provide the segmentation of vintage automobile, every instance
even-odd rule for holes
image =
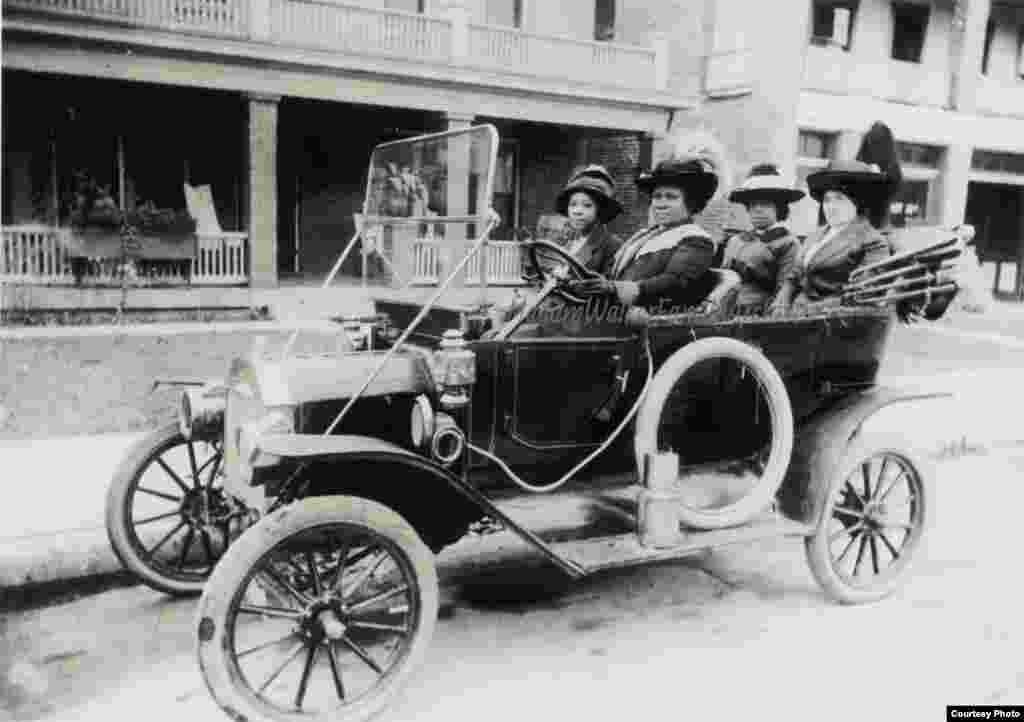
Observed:
[[[957,290],[951,271],[969,229],[956,229],[921,250],[907,251],[858,274],[837,301],[779,318],[737,316],[732,307],[739,277],[716,270],[717,284],[701,307],[665,314],[578,305],[570,283],[590,274],[559,247],[538,240],[525,245],[541,287],[513,318],[501,322],[486,304],[441,302],[445,293],[485,244],[491,222],[487,213],[401,218],[374,215],[369,197],[364,225],[461,224],[476,239],[429,298],[414,301],[392,296],[377,301],[371,317],[341,319],[347,348],[333,354],[236,359],[226,379],[184,392],[179,427],[163,429],[126,461],[110,491],[107,527],[121,559],[150,585],[176,594],[203,590],[197,616],[198,657],[205,682],[216,701],[233,719],[365,719],[384,709],[423,658],[435,626],[440,598],[434,556],[483,520],[517,535],[572,578],[596,571],[684,557],[720,545],[785,535],[803,537],[812,574],[832,598],[847,604],[884,598],[903,582],[931,518],[929,462],[899,438],[862,432],[866,420],[886,406],[927,396],[876,385],[878,369],[899,310],[938,318]],[[487,199],[497,134],[489,125],[380,145],[370,167],[420,144],[445,142],[450,155],[470,141]],[[556,511],[569,498],[587,509],[591,523],[554,539],[516,519],[508,503],[526,495]],[[168,503],[164,517],[178,526],[146,542],[133,503],[140,493]],[[179,491],[162,492],[139,481],[155,464]],[[187,473],[173,472],[164,455],[177,449],[187,460]],[[170,554],[156,554],[175,534],[187,539]]]

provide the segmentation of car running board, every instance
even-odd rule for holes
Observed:
[[[704,531],[684,530],[682,544],[668,548],[656,548],[644,546],[636,533],[630,533],[565,542],[559,542],[549,545],[552,551],[589,575],[596,572],[682,558],[696,554],[704,550],[728,545],[786,536],[809,536],[813,531],[813,526],[792,520],[776,512],[766,512],[752,521],[742,525],[728,528]]]

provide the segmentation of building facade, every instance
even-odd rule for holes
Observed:
[[[774,159],[801,179],[832,158],[853,158],[864,133],[876,119],[888,123],[898,141],[906,182],[891,207],[894,226],[971,223],[976,227],[981,258],[1017,263],[1024,249],[1024,2],[991,0],[796,0],[769,3],[717,0],[702,106],[695,115],[718,132],[736,153],[738,166]],[[816,222],[817,208],[806,202],[792,221],[804,233]]]
[[[574,167],[598,157],[611,164],[628,196],[634,169],[675,113],[696,107],[701,54],[693,50],[705,18],[679,2],[644,3],[603,0],[365,0],[127,0],[113,4],[103,1],[3,0],[3,222],[8,275],[32,276],[30,262],[48,230],[66,228],[82,177],[104,190],[118,208],[185,209],[185,187],[208,187],[217,232],[201,232],[200,249],[245,245],[245,279],[255,287],[274,286],[285,275],[324,273],[354,232],[353,214],[360,211],[370,150],[384,140],[493,122],[502,138],[495,205],[504,220],[495,237],[510,238],[519,228],[535,229],[542,216],[552,213],[555,194]],[[642,222],[642,210],[618,223],[626,231]],[[59,258],[48,280],[60,282],[66,259]],[[358,257],[344,271],[358,274]],[[59,247],[60,234],[43,241]]]
[[[202,262],[192,261],[191,280],[273,287],[289,274],[323,274],[354,232],[353,214],[360,210],[370,150],[384,140],[489,122],[502,137],[494,203],[504,221],[495,238],[511,238],[519,228],[534,231],[553,210],[554,194],[575,166],[603,161],[615,175],[629,214],[615,223],[621,234],[643,224],[645,211],[632,186],[633,170],[663,152],[672,133],[698,127],[712,131],[729,151],[735,182],[756,162],[774,161],[801,179],[831,158],[852,156],[872,120],[886,121],[898,138],[908,181],[892,207],[896,225],[974,223],[983,257],[1016,261],[1024,234],[1024,2],[987,0],[780,0],[770,3],[727,0],[235,0],[3,0],[3,215],[5,262],[0,277],[66,283],[71,276],[63,256],[34,264],[40,247],[57,248],[82,177],[104,188],[119,208],[185,209],[185,186],[208,186],[214,224],[199,234]],[[812,228],[818,210],[808,201],[792,217],[799,233]],[[739,213],[718,205],[713,225],[743,224]],[[359,273],[356,257],[343,272]]]

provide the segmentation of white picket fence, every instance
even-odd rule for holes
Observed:
[[[76,281],[67,247],[60,237],[69,230],[45,225],[3,226],[0,247],[0,282],[34,285],[73,285]],[[197,234],[197,256],[191,260],[190,275],[171,264],[138,263],[144,270],[144,275],[127,279],[132,286],[161,285],[240,285],[248,282],[248,238],[246,233],[224,232],[217,234]],[[93,259],[85,262],[80,281],[84,285],[96,286],[119,285],[122,281],[119,259]]]

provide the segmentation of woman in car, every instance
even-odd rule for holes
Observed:
[[[790,278],[797,263],[799,244],[797,239],[784,224],[789,215],[789,205],[803,197],[805,193],[784,182],[778,168],[771,164],[762,164],[754,167],[746,181],[729,195],[729,199],[745,206],[752,225],[752,230],[743,231],[729,238],[724,249],[722,267],[738,272],[742,280],[737,299],[737,307],[740,313],[750,314],[762,312],[779,291],[784,280]]]
[[[853,272],[861,267],[881,261],[891,255],[890,243],[878,232],[886,219],[888,203],[902,178],[891,133],[884,124],[875,123],[864,139],[856,161],[832,161],[823,169],[809,175],[807,181],[811,197],[819,202],[824,224],[806,240],[793,270],[785,280],[772,306],[774,312],[781,313],[793,307],[826,306],[838,303],[839,295]]]
[[[607,225],[622,213],[622,206],[614,197],[614,180],[603,166],[594,164],[586,167],[572,176],[556,198],[556,211],[570,219],[565,234],[558,240],[574,258],[587,268],[606,276],[610,270],[615,254],[621,245],[621,239],[608,230]]]
[[[698,155],[671,158],[661,162],[650,172],[642,174],[637,180],[638,189],[650,195],[652,225],[638,232],[619,248],[606,278],[578,281],[573,289],[584,295],[608,297],[625,306],[638,306],[666,313],[696,306],[708,295],[715,281],[709,270],[715,253],[715,245],[709,234],[693,221],[693,216],[702,211],[717,189],[718,179],[710,160]]]

